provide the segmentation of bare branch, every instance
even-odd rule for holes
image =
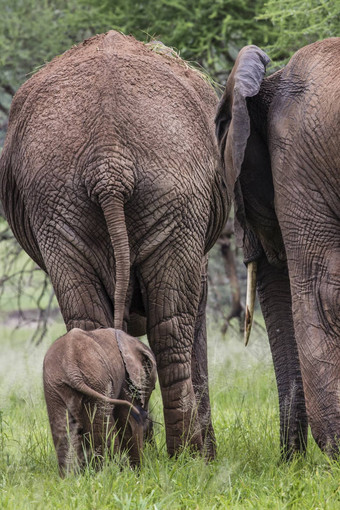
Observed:
[[[224,228],[218,241],[221,247],[221,254],[224,261],[225,272],[229,280],[232,302],[231,311],[225,319],[225,323],[222,329],[222,333],[225,334],[229,326],[231,319],[238,318],[240,325],[240,332],[242,329],[244,314],[244,305],[241,301],[241,291],[236,267],[235,250],[233,249],[231,240],[234,233],[233,222],[229,219]]]
[[[13,97],[14,96],[16,92],[14,88],[9,84],[3,84],[2,87],[5,92]]]
[[[9,114],[9,109],[6,107],[1,103],[0,104],[0,111],[2,111],[7,117]]]
[[[58,313],[54,299],[54,293],[49,278],[32,260],[25,256],[23,251],[16,241],[8,226],[4,223],[4,228],[0,232],[1,254],[0,262],[1,266],[0,289],[0,302],[6,300],[14,304],[14,309],[10,312],[6,313],[4,319],[14,323],[14,328],[17,329],[23,326],[34,327],[31,337],[31,342],[37,344],[41,342],[46,333],[51,317]],[[26,309],[29,302],[30,309]]]

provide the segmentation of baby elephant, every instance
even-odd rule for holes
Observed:
[[[59,464],[59,471],[62,476],[68,471],[84,464],[86,456],[99,458],[103,455],[105,447],[110,451],[116,452],[121,448],[128,449],[130,461],[134,466],[139,464],[145,432],[150,429],[147,411],[149,399],[156,382],[156,363],[151,350],[141,342],[121,331],[113,329],[100,329],[88,332],[75,328],[54,342],[47,352],[44,360],[43,373],[44,390],[50,424]]]

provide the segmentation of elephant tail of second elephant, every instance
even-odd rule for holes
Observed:
[[[132,416],[139,424],[144,417],[145,410],[140,410],[130,402],[126,400],[118,399],[113,399],[102,394],[93,389],[89,386],[83,381],[82,381],[74,386],[76,390],[85,395],[91,398],[99,400],[115,406],[124,406],[129,408]]]
[[[118,195],[113,196],[109,195],[100,203],[103,211],[114,254],[116,270],[114,301],[114,328],[122,330],[123,326],[125,305],[130,276],[130,251],[128,235],[126,225],[124,210],[124,199]]]

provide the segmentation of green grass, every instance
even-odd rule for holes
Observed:
[[[261,333],[255,334],[248,349],[244,349],[241,341],[235,333],[226,339],[222,339],[216,327],[209,330],[210,382],[213,418],[217,438],[218,458],[207,465],[202,458],[192,456],[185,450],[175,459],[169,459],[166,453],[163,425],[156,425],[156,446],[146,446],[141,469],[137,471],[129,468],[123,458],[105,463],[102,471],[96,472],[89,468],[81,475],[72,475],[63,480],[58,476],[56,459],[49,428],[42,387],[42,359],[50,343],[65,331],[62,324],[54,324],[50,329],[46,340],[36,348],[27,342],[31,331],[1,328],[0,390],[0,505],[1,509],[175,509],[246,509],[250,508],[273,509],[335,509],[340,507],[340,464],[323,456],[310,437],[307,456],[286,464],[279,462],[278,409],[275,382],[266,340]],[[152,397],[153,415],[156,421],[163,422],[159,388]]]

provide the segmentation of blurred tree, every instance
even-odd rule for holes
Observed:
[[[239,319],[240,326],[240,330],[243,330],[244,313],[245,309],[244,305],[241,301],[241,290],[240,283],[237,271],[236,258],[236,247],[233,242],[234,236],[234,223],[233,218],[229,218],[218,240],[218,244],[220,245],[221,253],[224,262],[224,266],[230,289],[231,301],[230,311],[226,317],[222,329],[222,333],[225,334],[228,329],[230,321],[235,318]]]
[[[270,57],[277,67],[282,67],[292,55],[300,48],[311,43],[324,38],[339,36],[340,20],[340,0],[267,0],[264,5],[261,13],[258,17],[259,21],[272,24],[275,33],[275,37],[270,39],[269,44],[266,49]]]
[[[232,66],[239,50],[243,45],[252,43],[266,45],[270,38],[272,30],[271,23],[261,21],[257,19],[265,0],[220,0],[213,2],[209,0],[146,0],[142,1],[126,0],[80,0],[84,3],[101,8],[102,16],[110,19],[113,27],[118,27],[125,33],[134,35],[137,39],[154,38],[159,39],[165,44],[174,48],[179,51],[182,58],[190,61],[194,60],[207,69],[214,79],[224,78]]]
[[[231,68],[240,48],[246,44],[256,44],[267,50],[275,64],[281,64],[300,47],[312,41],[337,34],[340,23],[340,0],[215,0],[125,0],[10,0],[0,0],[0,114],[7,115],[12,95],[29,74],[56,55],[60,54],[74,44],[96,33],[113,28],[141,39],[159,38],[165,44],[177,49],[184,59],[196,61],[207,69],[214,78],[222,82]]]
[[[12,97],[17,89],[27,78],[33,72],[57,55],[63,52],[77,42],[107,28],[105,23],[101,24],[103,18],[97,15],[98,9],[93,6],[82,5],[76,0],[10,0],[0,0],[0,111],[3,116],[7,116]]]

